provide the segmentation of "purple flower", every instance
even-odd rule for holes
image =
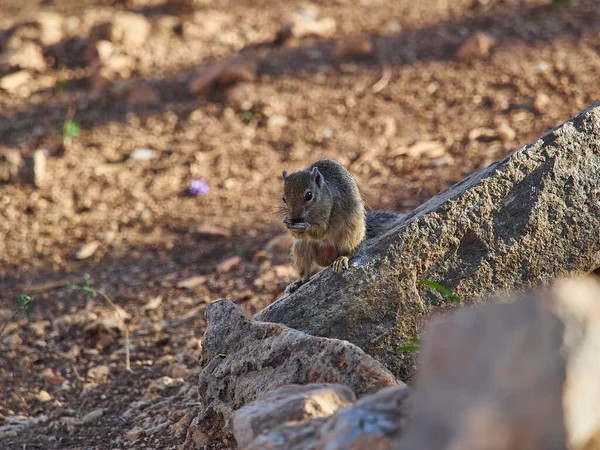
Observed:
[[[208,194],[210,190],[208,185],[204,179],[200,178],[201,179],[196,179],[191,182],[189,189],[190,194],[195,195],[206,195]]]

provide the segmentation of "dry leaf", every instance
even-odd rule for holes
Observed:
[[[418,142],[408,147],[402,147],[395,150],[390,154],[390,157],[394,157],[404,155],[415,159],[422,158],[438,158],[446,154],[446,149],[442,142],[438,141],[421,141],[423,142]]]
[[[198,275],[180,281],[175,285],[179,288],[190,289],[192,289],[206,282],[207,278],[204,276]]]
[[[161,305],[163,298],[162,296],[157,296],[148,301],[145,305],[142,306],[142,310],[145,311],[155,310],[156,309]]]
[[[237,256],[230,257],[218,264],[217,269],[218,272],[225,273],[230,271],[241,263],[242,260],[241,257],[236,255]]]
[[[81,247],[75,254],[75,258],[78,259],[86,259],[92,256],[100,245],[100,242],[96,241],[93,241]]]
[[[199,226],[196,230],[197,233],[203,235],[215,236],[226,237],[226,238],[231,236],[231,229],[215,225],[208,224],[204,224]]]

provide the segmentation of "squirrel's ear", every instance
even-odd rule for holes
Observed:
[[[285,179],[288,177],[288,174],[286,170],[283,170],[282,175],[284,180]]]
[[[311,176],[312,180],[316,183],[318,187],[321,187],[323,183],[323,177],[317,167],[314,167],[311,172]]]

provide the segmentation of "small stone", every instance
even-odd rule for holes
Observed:
[[[46,403],[52,400],[52,398],[50,394],[45,390],[40,390],[39,394],[38,395],[38,401],[41,403]]]
[[[184,382],[184,380],[180,378],[173,378],[166,376],[160,378],[152,381],[150,385],[146,388],[145,393],[154,393],[161,392],[173,387],[180,387]]]
[[[337,29],[337,25],[336,20],[332,17],[325,17],[319,20],[305,14],[295,14],[292,18],[292,24],[284,25],[280,31],[280,35],[286,32],[297,38],[301,38],[309,36],[314,36],[324,38],[329,38],[333,36]]]
[[[136,441],[140,439],[145,436],[145,432],[144,429],[138,426],[133,428],[126,433],[126,438],[132,441]]]
[[[0,78],[0,88],[9,92],[10,93],[16,93],[17,89],[34,80],[29,72],[25,70],[21,70],[4,76]]]
[[[543,113],[548,105],[550,101],[550,98],[544,93],[538,93],[535,97],[533,103],[533,107],[537,113]]]
[[[115,46],[111,41],[105,40],[100,40],[95,43],[95,47],[99,60],[103,63],[107,63],[113,55],[115,51]]]
[[[32,42],[23,42],[17,49],[7,52],[0,56],[0,65],[2,65],[41,72],[43,72],[48,68],[40,46]]]
[[[516,134],[515,130],[511,128],[509,124],[505,122],[502,122],[496,129],[496,133],[499,139],[505,142],[511,142],[515,140]]]
[[[0,149],[0,182],[10,182],[16,180],[18,176],[20,169],[22,161],[21,155],[19,150],[15,149]]]
[[[86,259],[90,257],[95,253],[98,248],[100,244],[101,243],[97,241],[93,241],[91,242],[86,244],[79,249],[75,254],[75,258],[78,259]]]
[[[267,106],[272,106],[278,102],[276,93],[272,86],[264,85],[257,85],[253,83],[248,83],[247,82],[237,84],[226,90],[225,95],[227,102],[233,109],[247,111],[258,107]]]
[[[372,55],[374,50],[372,42],[367,38],[363,36],[357,36],[355,37],[346,38],[336,42],[333,49],[333,55],[337,58],[343,58],[365,56]]]
[[[220,263],[219,263],[217,267],[217,271],[221,273],[226,273],[230,271],[236,267],[240,264],[242,260],[241,257],[236,255],[236,256],[231,257],[226,259]]]
[[[149,160],[153,158],[155,155],[155,151],[149,148],[137,148],[132,151],[130,155],[130,159],[141,161]]]
[[[46,160],[47,158],[45,150],[39,149],[34,151],[33,158],[33,182],[34,186],[38,187],[42,187],[44,183],[46,171]]]
[[[33,322],[28,325],[29,329],[31,329],[34,334],[37,338],[41,338],[44,337],[45,333],[45,328],[49,326],[50,325],[50,321],[44,320],[41,321]]]
[[[267,121],[267,128],[271,130],[278,130],[285,126],[286,125],[288,121],[287,117],[286,117],[282,115],[274,115],[270,117],[269,117]]]
[[[139,14],[127,12],[117,12],[114,16],[109,29],[109,34],[111,42],[117,42],[121,43],[126,47],[140,47],[147,43],[151,30],[151,24],[145,17]]]
[[[493,37],[483,32],[476,32],[464,42],[457,52],[458,59],[463,60],[467,60],[479,58],[485,58],[489,56],[491,49],[495,43],[495,41]]]
[[[95,366],[89,369],[87,374],[89,379],[90,378],[96,380],[100,380],[105,379],[109,376],[110,372],[110,370],[108,366],[104,365],[99,365],[101,366]]]
[[[82,421],[84,424],[91,423],[95,421],[104,415],[104,409],[102,408],[90,412],[83,417]]]
[[[57,44],[63,40],[64,34],[65,18],[59,14],[54,12],[45,11],[38,13],[35,19],[41,31],[40,40],[44,46],[49,46]]]

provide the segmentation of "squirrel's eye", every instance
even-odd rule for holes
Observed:
[[[285,197],[282,197],[282,200],[284,204],[288,204],[287,203],[285,199]]]
[[[305,195],[305,200],[308,201],[312,199],[313,197],[313,195],[311,191],[307,191]]]

